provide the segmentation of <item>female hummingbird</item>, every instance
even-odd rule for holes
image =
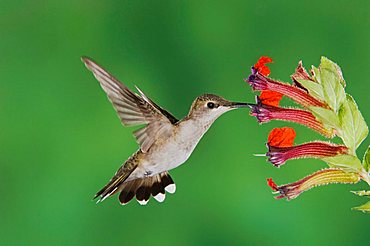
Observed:
[[[198,97],[194,100],[187,116],[179,120],[170,113],[155,103],[140,90],[136,87],[139,94],[133,92],[99,65],[87,57],[82,57],[82,60],[98,81],[117,113],[123,125],[128,126],[143,125],[145,126],[135,131],[134,135],[141,148],[126,160],[107,184],[95,195],[94,199],[99,197],[98,203],[118,192],[121,205],[127,204],[135,196],[140,204],[145,205],[151,196],[161,203],[165,198],[165,192],[174,193],[176,188],[175,184],[168,172],[182,164],[187,160],[202,137],[218,117],[231,110],[242,107],[248,107],[247,103],[232,102],[214,94],[205,94]]]

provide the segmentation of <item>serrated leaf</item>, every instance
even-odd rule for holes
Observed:
[[[345,79],[344,81],[343,75],[341,69],[337,64],[330,60],[326,57],[322,56],[321,58],[320,69],[327,69],[331,71],[336,74],[336,75],[338,79],[344,88],[346,86]]]
[[[368,212],[369,214],[370,210],[370,201],[368,201],[368,202],[360,206],[352,208],[354,210],[358,210],[364,212]]]
[[[327,69],[323,68],[320,68],[320,74],[321,84],[323,89],[323,93],[325,98],[325,101],[335,113],[338,113],[340,107],[342,103],[345,99],[345,92],[343,87],[340,81],[336,75],[331,71]]]
[[[319,121],[323,123],[325,127],[337,129],[340,127],[340,123],[338,117],[332,110],[323,108],[321,107],[309,107],[309,109],[314,115],[317,119]]]
[[[360,196],[370,196],[370,191],[367,191],[364,190],[360,191],[351,191],[352,193],[357,195]]]
[[[301,79],[297,79],[297,80],[302,86],[308,90],[309,94],[317,99],[322,100],[320,101],[325,101],[325,99],[322,86],[321,84],[313,82],[313,81]]]
[[[363,162],[364,168],[368,173],[370,170],[370,146],[368,146],[368,148],[365,153],[363,158]]]
[[[365,121],[354,100],[348,93],[346,99],[343,104],[339,113],[339,119],[341,127],[341,132],[340,134],[343,141],[347,147],[351,149],[354,153],[357,148],[366,137],[368,134],[368,128]]]
[[[321,159],[326,162],[330,167],[339,168],[345,171],[350,172],[359,172],[362,170],[362,166],[360,160],[356,157],[352,155],[339,155],[332,157],[326,157]]]

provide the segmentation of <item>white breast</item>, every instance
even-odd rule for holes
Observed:
[[[149,169],[150,172],[155,173],[159,173],[165,171],[170,170],[184,163],[190,156],[196,146],[202,137],[209,127],[200,125],[198,122],[191,121],[187,121],[179,124],[177,128],[174,132],[171,138],[167,139],[164,143],[157,146],[152,146],[155,148],[151,148],[145,160],[145,169]]]

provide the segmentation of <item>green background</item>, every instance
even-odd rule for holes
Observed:
[[[216,93],[228,99],[240,101],[253,101],[254,97],[249,86],[243,80],[249,73],[249,69],[262,54],[274,58],[271,76],[288,82],[298,61],[302,59],[307,67],[318,64],[321,54],[329,57],[341,66],[347,83],[347,91],[354,96],[366,120],[370,123],[370,116],[367,72],[370,62],[369,13],[370,1],[75,1],[20,1],[0,0],[0,211],[0,245],[114,245],[216,245],[220,244],[281,245],[364,245],[369,243],[370,216],[349,209],[366,202],[348,191],[367,188],[363,182],[356,185],[335,185],[317,188],[305,193],[293,201],[274,200],[265,179],[273,176],[278,184],[292,182],[324,167],[324,163],[317,160],[301,160],[289,162],[278,170],[261,157],[253,157],[253,153],[264,153],[267,134],[274,127],[291,124],[275,122],[259,126],[246,110],[233,111],[221,117],[204,137],[186,164],[171,172],[178,189],[161,204],[151,200],[144,208],[135,201],[124,207],[113,197],[97,205],[90,198],[103,186],[119,167],[138,147],[129,128],[123,128],[98,83],[80,61],[80,55],[91,56],[131,88],[136,84],[155,101],[178,117],[183,117],[187,112],[193,99],[203,93]],[[317,134],[297,125],[297,144],[320,138]],[[366,139],[358,153],[362,155],[370,141]]]

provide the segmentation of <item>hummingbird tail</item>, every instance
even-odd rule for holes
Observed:
[[[133,168],[126,170],[125,167],[121,167],[108,183],[100,190],[97,192],[93,199],[93,200],[99,197],[97,203],[102,201],[111,196],[117,192],[121,186],[129,176],[136,168],[138,166],[134,166]]]
[[[140,179],[137,179],[123,183],[121,192],[119,196],[119,200],[122,205],[126,204],[130,201],[136,196],[137,201],[142,205],[147,204],[151,195],[159,202],[163,202],[165,198],[165,192],[174,193],[176,189],[175,183],[170,176],[168,172],[164,172],[152,176]]]

